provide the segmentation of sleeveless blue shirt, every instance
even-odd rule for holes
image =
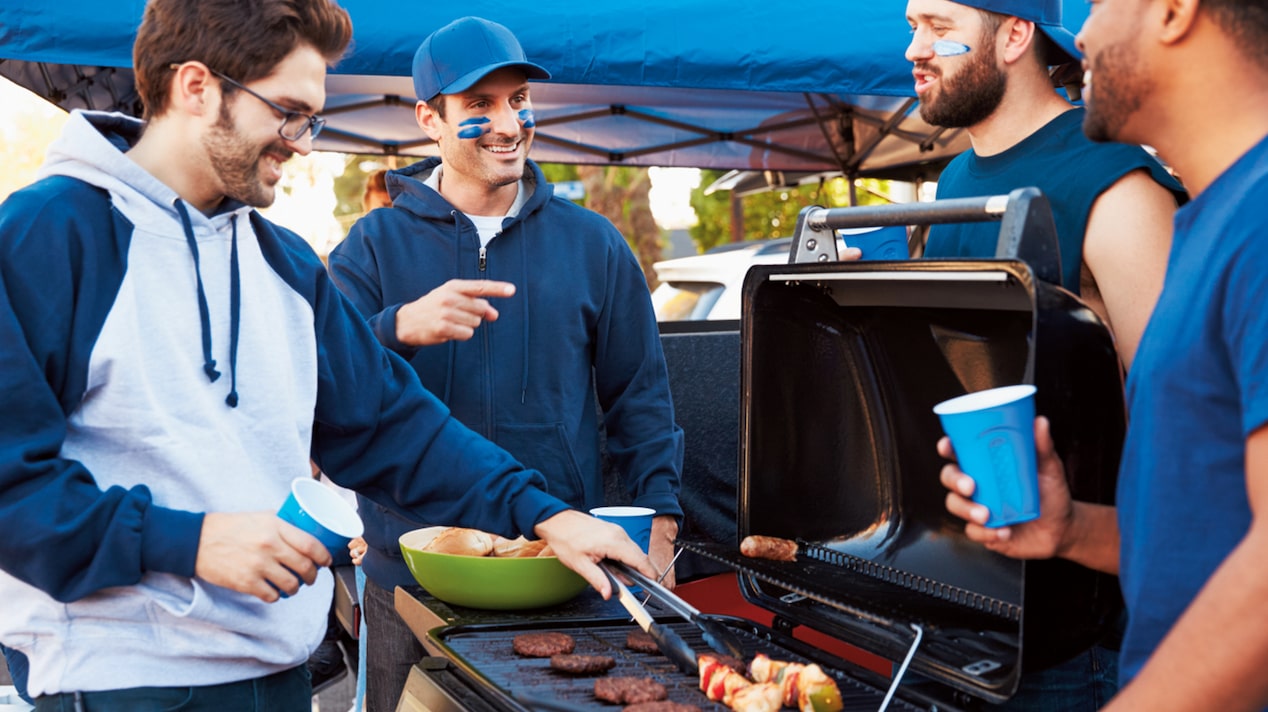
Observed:
[[[1157,182],[1183,198],[1183,189],[1152,156],[1140,147],[1114,143],[1095,143],[1082,132],[1083,108],[1075,108],[1060,115],[1017,144],[998,154],[982,157],[971,149],[954,158],[938,179],[937,199],[1009,194],[1015,188],[1037,186],[1050,201],[1059,242],[1063,286],[1074,294],[1079,294],[1083,242],[1091,207],[1099,195],[1132,170],[1146,169]],[[999,231],[999,222],[990,221],[932,225],[923,257],[930,258],[974,257],[985,258],[994,257]]]

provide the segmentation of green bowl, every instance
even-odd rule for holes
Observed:
[[[467,556],[422,551],[401,543],[401,550],[407,565],[416,581],[432,596],[447,603],[473,608],[505,610],[540,608],[566,602],[581,593],[588,585],[582,577],[566,567],[555,557],[506,558]]]

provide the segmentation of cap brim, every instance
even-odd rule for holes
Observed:
[[[552,77],[547,70],[538,65],[528,62],[510,61],[483,66],[464,75],[442,88],[438,94],[453,94],[467,90],[493,71],[508,67],[515,67],[523,70],[527,78],[532,79],[547,80]]]
[[[1038,25],[1042,30],[1065,54],[1065,58],[1052,58],[1053,60],[1062,59],[1062,61],[1051,61],[1052,65],[1081,61],[1082,55],[1077,48],[1074,34],[1061,25],[1047,24]]]

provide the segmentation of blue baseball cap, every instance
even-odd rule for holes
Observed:
[[[477,83],[490,72],[505,67],[519,67],[530,79],[549,79],[551,75],[547,70],[529,61],[515,36],[503,25],[477,17],[463,17],[436,30],[423,41],[416,52],[413,62],[412,75],[417,98],[422,101],[429,101],[438,95],[462,92]]]
[[[1055,65],[1076,61],[1082,56],[1076,46],[1075,37],[1062,23],[1062,0],[953,0],[963,5],[1015,17],[1035,23],[1042,32],[1058,46],[1065,56],[1047,58],[1049,65]]]

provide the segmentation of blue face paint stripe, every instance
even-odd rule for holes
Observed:
[[[535,116],[532,109],[523,109],[518,112],[519,120],[524,128],[535,128]]]
[[[463,139],[476,139],[489,132],[490,127],[490,119],[483,117],[473,117],[460,122],[458,126],[460,129],[457,134],[458,138]]]
[[[964,44],[949,40],[938,40],[933,43],[932,48],[934,53],[939,56],[953,56],[965,54],[969,52],[971,48]]]

